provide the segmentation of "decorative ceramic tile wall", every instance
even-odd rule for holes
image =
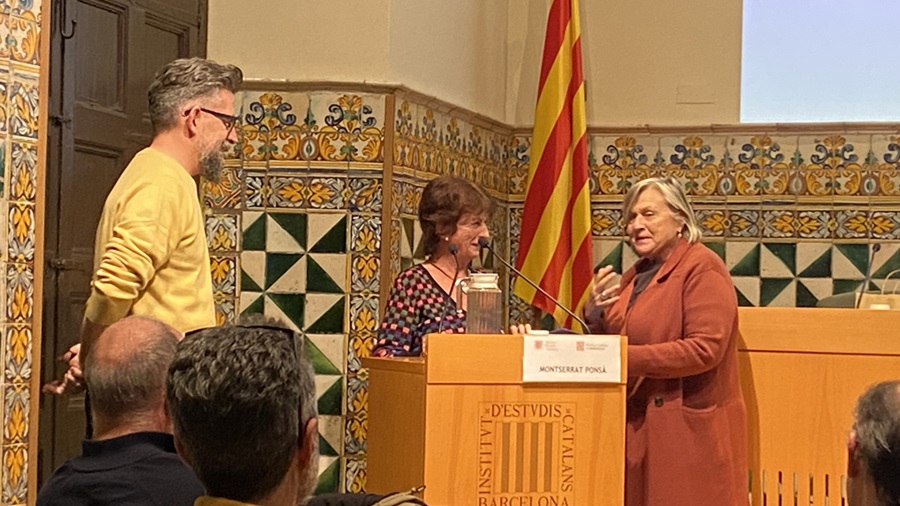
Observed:
[[[204,198],[219,321],[231,321],[242,313],[259,312],[280,318],[304,335],[316,369],[321,419],[321,470],[318,491],[363,491],[366,482],[367,372],[359,360],[372,350],[380,313],[380,292],[400,271],[424,259],[417,210],[423,187],[435,176],[454,173],[479,183],[498,203],[489,224],[499,253],[516,258],[529,159],[531,136],[404,90],[391,90],[381,94],[317,91],[248,91],[241,97],[241,141],[231,154],[223,179],[217,184],[205,183]],[[873,287],[883,287],[885,277],[900,266],[900,192],[900,136],[893,133],[721,133],[709,134],[589,134],[595,263],[613,264],[620,272],[638,260],[625,242],[620,200],[631,185],[645,176],[666,175],[678,178],[689,192],[705,235],[703,243],[722,257],[731,271],[740,305],[812,306],[821,298],[858,288],[868,265],[872,243],[883,244],[873,263]],[[509,319],[532,322],[536,310],[510,295]],[[392,185],[384,189],[382,176],[390,166]],[[382,223],[382,207],[390,201],[389,223]],[[393,128],[393,143],[385,145],[385,128]],[[514,280],[503,269],[487,264],[501,272],[507,286]],[[18,216],[27,216],[27,207],[11,206]],[[19,287],[18,277],[9,275],[4,282]],[[394,111],[385,111],[385,103],[395,103]],[[381,265],[383,250],[391,264]]]
[[[35,213],[38,194],[44,190],[37,183],[37,144],[40,131],[38,83],[41,66],[38,49],[40,34],[40,3],[29,0],[1,0],[0,5],[0,127],[0,204],[7,223],[0,227],[0,239],[5,246],[0,254],[3,275],[0,279],[0,312],[3,316],[0,328],[0,358],[3,368],[0,409],[3,425],[0,447],[0,505],[25,505],[28,492],[29,454],[38,438],[31,414],[31,402],[37,379],[32,377],[34,308],[35,302]]]
[[[325,92],[250,92],[243,93],[240,100],[240,142],[228,158],[226,171],[219,183],[205,182],[203,191],[218,321],[232,321],[246,313],[262,313],[280,320],[302,334],[316,373],[320,436],[320,474],[317,492],[361,490],[365,483],[366,378],[359,359],[370,354],[378,316],[380,268],[383,150],[384,96]]]

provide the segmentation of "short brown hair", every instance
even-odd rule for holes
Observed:
[[[157,73],[148,91],[149,107],[149,114],[154,133],[162,132],[175,126],[179,114],[186,103],[199,98],[206,98],[221,90],[226,90],[235,94],[242,84],[243,76],[241,69],[236,66],[228,64],[220,64],[208,59],[194,57],[175,60],[162,67]]]
[[[450,235],[455,232],[456,225],[463,214],[489,214],[492,208],[492,200],[482,189],[469,180],[454,176],[442,176],[431,181],[424,188],[419,206],[419,219],[423,235],[423,247],[426,255],[434,254],[441,239],[441,235]]]

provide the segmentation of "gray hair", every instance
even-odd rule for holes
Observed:
[[[158,71],[148,91],[149,107],[149,114],[154,133],[167,130],[175,126],[185,104],[192,100],[208,98],[222,89],[236,94],[242,83],[243,77],[241,69],[236,66],[228,64],[219,64],[211,60],[196,57],[173,60]]]
[[[864,463],[877,493],[885,505],[900,505],[900,480],[896,480],[900,473],[900,380],[884,381],[869,388],[858,400],[856,408],[854,429],[856,433],[857,447],[857,455]]]
[[[694,243],[700,240],[702,236],[702,232],[696,220],[694,213],[681,184],[675,179],[671,177],[657,177],[640,180],[630,188],[624,199],[622,211],[626,223],[630,221],[634,202],[640,194],[650,188],[655,188],[660,192],[673,216],[682,223],[682,236],[690,243]]]
[[[107,339],[124,338],[127,334],[141,333],[140,344],[129,355],[98,360],[98,345],[92,346],[84,358],[84,379],[90,394],[91,407],[95,414],[115,421],[129,415],[147,412],[162,401],[167,370],[174,356],[179,337],[171,327],[153,318],[138,316],[131,316],[114,324],[105,331]]]
[[[302,338],[288,329],[269,326],[240,326],[228,325],[190,333],[179,346],[168,376],[166,396],[176,435],[190,464],[211,495],[244,502],[256,502],[271,493],[285,477],[303,434],[301,419],[315,416],[315,387],[312,367],[296,341]]]

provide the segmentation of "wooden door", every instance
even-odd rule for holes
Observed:
[[[44,288],[44,321],[42,382],[60,377],[66,366],[56,359],[77,341],[93,268],[94,237],[105,197],[132,156],[151,141],[151,130],[147,109],[147,90],[157,69],[174,58],[205,54],[206,0],[56,0],[54,7],[51,41],[47,193],[45,257],[48,263]],[[62,397],[41,395],[39,458],[39,483],[67,459],[79,453],[85,425],[83,395]]]

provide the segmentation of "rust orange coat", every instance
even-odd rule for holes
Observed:
[[[722,260],[702,244],[690,244],[679,238],[679,243],[629,310],[627,304],[633,290],[635,272],[633,268],[623,275],[621,297],[603,316],[595,318],[594,332],[626,334],[629,338],[628,355],[629,394],[626,430],[626,506],[738,506],[748,504],[748,476],[745,408],[739,381],[736,347],[738,339],[737,302],[733,284]]]

